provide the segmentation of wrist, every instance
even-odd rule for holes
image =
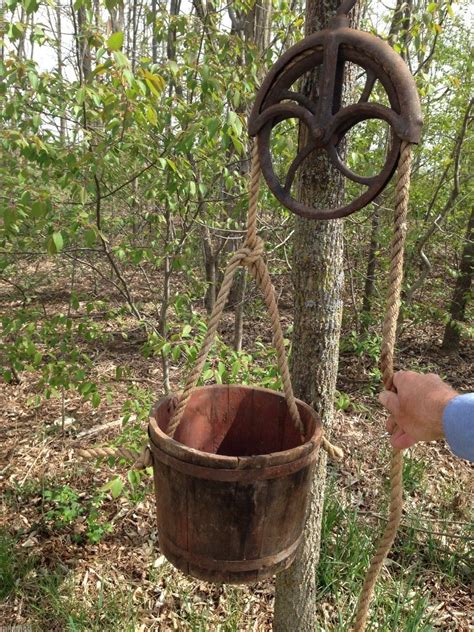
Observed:
[[[432,403],[432,409],[435,413],[432,420],[433,424],[433,429],[436,439],[441,439],[445,436],[443,420],[444,412],[449,402],[459,394],[453,389],[447,388],[435,393]]]

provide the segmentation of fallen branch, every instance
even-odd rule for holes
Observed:
[[[89,429],[82,431],[77,434],[77,439],[81,439],[85,437],[93,436],[110,429],[122,425],[123,421],[123,417],[121,417],[113,421],[102,424],[97,425]]]

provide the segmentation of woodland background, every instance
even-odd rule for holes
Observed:
[[[157,550],[150,477],[127,472],[125,463],[86,464],[74,457],[74,447],[94,441],[140,447],[151,402],[180,384],[196,357],[226,260],[244,235],[249,147],[245,121],[261,79],[280,54],[302,37],[305,10],[300,0],[202,2],[125,0],[55,2],[6,0],[0,9],[0,241],[2,454],[0,480],[3,490],[0,541],[0,622],[54,630],[264,630],[270,627],[273,589],[270,582],[251,589],[209,586],[188,580],[172,569]],[[473,389],[473,341],[471,288],[474,256],[471,12],[467,3],[409,1],[387,6],[370,1],[361,6],[360,26],[385,38],[403,55],[417,81],[424,114],[423,138],[415,151],[398,360],[399,367],[438,371],[459,389]],[[393,185],[375,203],[344,221],[345,305],[340,348],[334,435],[352,454],[344,464],[330,469],[317,582],[318,630],[346,630],[368,559],[372,538],[383,522],[385,491],[380,482],[390,455],[382,434],[383,418],[374,397],[380,388],[378,361],[388,258]],[[406,467],[407,507],[404,525],[383,575],[372,618],[372,630],[469,630],[472,623],[472,504],[465,492],[472,484],[472,471],[439,445],[417,447],[408,455]],[[278,389],[280,385],[268,323],[258,291],[240,274],[233,289],[219,338],[201,381],[252,383]],[[262,187],[259,227],[278,297],[290,353],[292,336],[294,218]],[[350,133],[347,163],[359,172],[372,173],[383,163],[388,135],[382,122],[360,124]],[[285,122],[272,138],[272,152],[282,173],[297,148],[297,127]],[[365,83],[354,68],[353,92],[347,98],[354,99]]]

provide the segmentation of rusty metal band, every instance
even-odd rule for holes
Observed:
[[[154,467],[158,469],[161,463],[162,463],[186,475],[202,479],[226,482],[234,482],[249,483],[258,480],[266,480],[283,477],[297,472],[303,468],[314,463],[317,457],[319,446],[316,446],[314,450],[308,454],[292,462],[284,464],[248,469],[231,469],[207,467],[180,460],[168,454],[161,449],[154,443],[151,443],[151,448],[154,459]]]
[[[298,537],[296,541],[286,548],[274,555],[247,560],[229,560],[223,559],[217,560],[193,553],[178,546],[169,539],[164,533],[160,532],[159,539],[160,546],[165,554],[167,550],[174,556],[181,560],[185,561],[200,568],[204,571],[209,570],[222,572],[222,570],[233,572],[258,571],[264,568],[274,566],[292,556],[296,551],[302,539],[302,534]]]

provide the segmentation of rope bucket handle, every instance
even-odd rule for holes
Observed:
[[[237,250],[228,263],[219,292],[210,317],[207,331],[195,364],[187,379],[184,389],[178,397],[178,403],[173,413],[166,431],[169,437],[173,437],[182,419],[186,406],[203,370],[209,352],[214,342],[218,326],[223,313],[237,268],[246,266],[262,292],[271,321],[273,344],[277,353],[277,363],[282,379],[284,394],[291,417],[304,442],[304,428],[298,410],[292,386],[275,292],[264,257],[264,244],[257,234],[257,213],[261,171],[257,139],[253,146],[247,222],[247,234],[243,246]],[[342,450],[332,444],[323,436],[321,445],[334,460],[340,460],[343,456]]]

